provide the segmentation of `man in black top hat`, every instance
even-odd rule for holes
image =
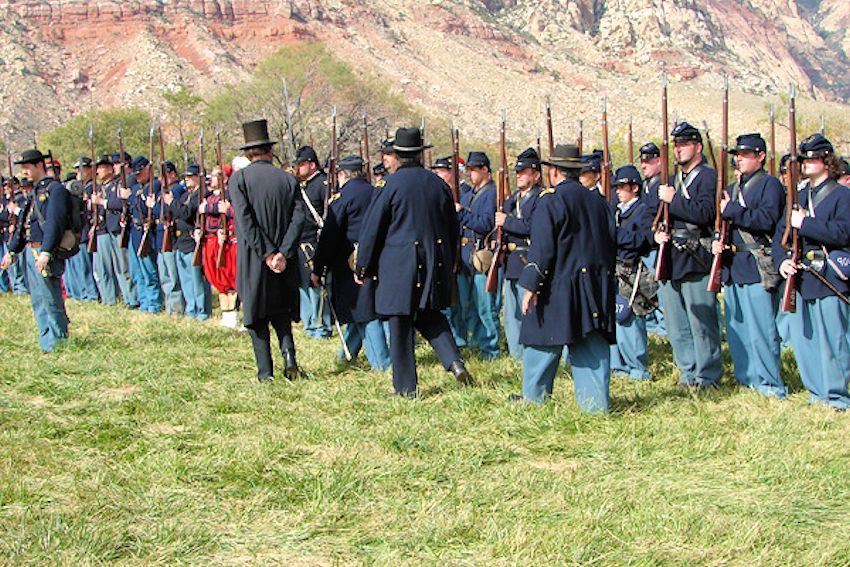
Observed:
[[[395,393],[413,398],[417,392],[417,377],[414,350],[414,328],[430,343],[444,367],[452,372],[460,383],[469,384],[472,380],[464,365],[447,320],[441,311],[451,303],[451,283],[458,236],[458,229],[452,197],[446,184],[422,165],[422,152],[425,148],[419,128],[401,128],[397,131],[393,148],[399,160],[399,169],[387,178],[375,197],[366,215],[361,233],[355,273],[360,284],[370,277],[376,282],[375,309],[377,314],[388,319],[390,328],[390,352]]]
[[[74,242],[67,242],[67,230],[70,225],[70,196],[65,186],[47,175],[44,156],[37,149],[25,150],[15,164],[21,165],[24,176],[34,184],[34,192],[27,201],[21,214],[16,231],[13,235],[6,254],[0,262],[0,269],[7,269],[17,254],[25,254],[26,271],[33,310],[39,331],[39,345],[44,352],[51,352],[68,337],[68,320],[63,299],[61,279],[65,268],[65,258]]]
[[[304,221],[304,206],[296,177],[272,165],[272,147],[276,142],[269,139],[266,119],[243,123],[245,143],[241,148],[251,161],[250,165],[238,171],[230,178],[229,186],[237,236],[237,290],[243,306],[243,322],[251,338],[258,369],[258,378],[262,383],[273,380],[273,366],[270,345],[269,324],[275,329],[285,364],[285,377],[292,379],[299,375],[290,323],[299,318],[299,278],[296,252]]]
[[[709,167],[703,153],[702,137],[699,130],[686,122],[680,122],[672,131],[677,169],[674,186],[660,185],[658,192],[660,201],[668,203],[671,234],[658,231],[655,235],[655,242],[670,241],[671,280],[661,285],[661,291],[668,334],[677,366],[680,371],[679,387],[692,387],[701,389],[717,387],[722,375],[721,338],[716,294],[707,290],[711,261],[710,245],[714,226],[717,171]]]
[[[300,317],[303,322],[305,332],[308,337],[322,339],[330,337],[332,333],[332,323],[330,311],[325,305],[320,290],[311,286],[310,281],[319,232],[323,224],[328,201],[330,197],[327,176],[321,167],[315,150],[309,146],[303,146],[297,152],[295,163],[297,177],[301,183],[300,187],[301,197],[306,208],[304,224],[301,232],[298,253],[298,258],[300,301]]]

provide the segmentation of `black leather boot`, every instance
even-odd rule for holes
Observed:
[[[462,360],[458,359],[451,364],[450,371],[454,376],[458,384],[462,386],[469,386],[474,385],[474,380],[466,368]]]
[[[301,372],[297,364],[294,350],[288,350],[282,352],[285,365],[284,374],[287,379],[292,380],[300,378]]]

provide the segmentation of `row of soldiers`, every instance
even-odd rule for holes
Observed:
[[[444,366],[464,385],[472,382],[459,348],[475,351],[486,360],[500,356],[501,331],[505,332],[509,353],[523,362],[523,392],[511,399],[541,402],[550,395],[560,359],[570,360],[578,403],[585,412],[608,411],[610,370],[641,380],[648,379],[647,323],[669,336],[682,388],[716,388],[722,375],[720,305],[707,283],[713,253],[723,255],[723,295],[727,339],[738,383],[779,399],[786,395],[779,362],[781,343],[790,343],[812,400],[844,410],[850,403],[847,386],[850,375],[846,259],[842,254],[850,244],[849,169],[823,135],[811,135],[798,148],[805,181],[797,188],[802,206],[788,215],[803,241],[804,259],[791,263],[780,243],[786,220],[783,182],[765,172],[766,143],[758,133],[739,136],[734,149],[736,178],[719,203],[722,217],[731,224],[731,242],[713,241],[717,173],[705,160],[702,132],[684,121],[672,129],[676,177],[671,185],[660,184],[661,152],[653,142],[641,146],[639,168],[629,164],[618,169],[609,188],[600,186],[601,161],[596,153],[582,156],[576,145],[557,145],[545,161],[531,147],[516,157],[516,191],[499,211],[490,160],[484,152],[470,152],[463,167],[468,182],[460,183],[455,156],[436,159],[429,172],[423,167],[421,130],[401,129],[382,145],[382,162],[369,185],[363,159],[353,155],[338,161],[330,181],[312,147],[300,148],[293,172],[301,182],[266,171],[272,145],[263,120],[244,125],[249,166],[224,189],[224,175],[212,175],[210,187],[222,192],[220,206],[206,210],[207,216],[230,215],[230,235],[243,233],[247,241],[223,243],[221,226],[211,231],[212,240],[239,250],[232,277],[240,298],[251,304],[245,323],[253,341],[260,381],[272,379],[268,324],[276,328],[289,378],[298,374],[289,322],[300,317],[309,336],[329,337],[333,323],[344,324],[342,357],[351,358],[363,346],[374,369],[392,368],[396,393],[409,396],[417,394],[413,329],[430,341]],[[138,204],[140,220],[162,202],[179,222],[176,191],[148,187],[150,165],[144,157],[128,162],[137,180],[133,190],[117,184],[113,215],[121,201]],[[250,191],[252,168],[297,194],[283,200],[289,216],[276,222],[274,239],[267,231],[245,228],[259,222],[258,204]],[[796,314],[779,313],[777,291],[785,278],[799,278],[799,300]],[[486,275],[496,248],[505,250],[500,293],[486,290]],[[658,246],[669,241],[672,272],[668,281],[657,282],[653,275]],[[671,231],[658,230],[657,210],[666,203]],[[251,210],[241,215],[228,200],[235,190]],[[178,233],[195,243],[191,213]],[[17,163],[37,165],[43,156],[25,153]],[[29,215],[30,244],[43,245]],[[252,253],[264,261],[257,269],[244,257]],[[276,290],[270,290],[263,280],[280,275]],[[618,202],[611,207],[603,196],[615,190]],[[88,202],[110,210],[109,197]],[[20,253],[22,239],[13,237],[9,249]],[[148,305],[157,305],[151,283]],[[157,274],[150,264],[138,274]],[[495,242],[496,229],[502,229],[503,243]],[[198,191],[186,180],[187,196]],[[140,237],[145,224],[134,223]],[[451,186],[461,189],[453,200]]]

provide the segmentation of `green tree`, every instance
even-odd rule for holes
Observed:
[[[162,93],[162,97],[168,104],[167,124],[172,128],[176,128],[178,135],[178,153],[182,156],[192,155],[194,151],[191,141],[198,135],[197,128],[201,114],[201,108],[204,102],[203,98],[194,94],[185,87],[181,87],[178,91]]]

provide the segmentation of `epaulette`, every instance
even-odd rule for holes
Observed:
[[[547,188],[549,189],[545,189],[539,193],[538,197],[541,197],[548,194],[553,194],[555,193],[555,189],[553,188]]]
[[[329,202],[330,203],[334,202],[335,201],[341,197],[341,193],[337,193],[330,197]]]
[[[382,179],[375,184],[375,188],[381,188],[385,186],[386,182],[386,181]]]

